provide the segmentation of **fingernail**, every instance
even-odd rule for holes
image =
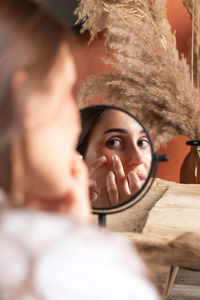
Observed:
[[[105,162],[106,160],[106,156],[103,156],[98,159],[100,162]]]
[[[119,159],[120,158],[116,155],[113,155],[112,157],[112,161],[118,161]]]
[[[109,171],[108,175],[114,176],[114,172],[113,171]]]
[[[115,178],[114,172],[110,171],[110,173],[109,171],[106,177],[107,186],[110,187],[110,180],[114,180]]]

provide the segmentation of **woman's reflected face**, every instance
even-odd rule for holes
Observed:
[[[88,166],[92,166],[97,159],[103,156],[107,157],[104,165],[95,172],[92,177],[97,183],[96,191],[98,195],[103,193],[103,189],[108,183],[108,173],[112,181],[112,177],[114,172],[115,181],[120,181],[120,177],[126,176],[129,183],[136,178],[140,187],[145,183],[149,173],[152,159],[150,143],[142,127],[137,121],[127,114],[121,111],[112,109],[108,109],[103,113],[91,132],[88,139],[88,145],[85,153],[84,158]],[[99,196],[97,201],[95,202],[95,206],[101,206],[102,202],[100,198],[103,198]],[[128,195],[126,199],[120,199],[119,203],[128,199]],[[105,194],[104,196],[104,206],[105,208]],[[119,170],[122,166],[123,170]],[[122,174],[124,169],[124,175]],[[125,194],[122,191],[121,194]]]

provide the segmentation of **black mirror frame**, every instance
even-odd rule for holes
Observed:
[[[140,121],[133,115],[129,112],[119,107],[118,107],[111,105],[94,105],[92,106],[81,109],[81,111],[87,110],[91,107],[91,109],[95,108],[96,107],[105,107],[108,109],[113,109],[118,110],[128,115],[138,122],[143,129],[150,143],[152,157],[151,166],[148,176],[145,183],[144,184],[141,189],[126,201],[118,205],[112,207],[104,208],[98,208],[92,207],[92,213],[95,214],[99,215],[99,219],[100,218],[108,214],[111,214],[120,212],[129,208],[133,206],[139,202],[149,190],[151,186],[156,175],[157,169],[157,159],[158,155],[154,152],[153,144],[150,136],[147,130],[144,126],[141,121]]]

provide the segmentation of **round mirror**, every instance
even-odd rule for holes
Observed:
[[[135,116],[124,110],[113,106],[103,105],[98,105],[85,108],[80,111],[81,115],[82,129],[78,145],[78,151],[83,157],[89,169],[90,179],[90,196],[92,204],[93,213],[102,215],[121,211],[137,203],[144,195],[151,185],[156,172],[155,155],[153,149],[153,145],[150,137],[147,131],[143,125]]]

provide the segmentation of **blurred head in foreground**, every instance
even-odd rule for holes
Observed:
[[[75,68],[69,47],[71,36],[66,28],[46,14],[37,4],[24,0],[16,1],[9,0],[0,2],[0,163],[1,167],[0,176],[0,186],[11,194],[15,202],[21,202],[53,210],[67,210],[76,197],[73,190],[73,184],[78,180],[86,181],[86,170],[74,151],[80,130],[80,123],[77,108],[72,94],[72,90],[76,77]],[[85,202],[85,213],[88,208]],[[86,199],[87,192],[85,188]]]

